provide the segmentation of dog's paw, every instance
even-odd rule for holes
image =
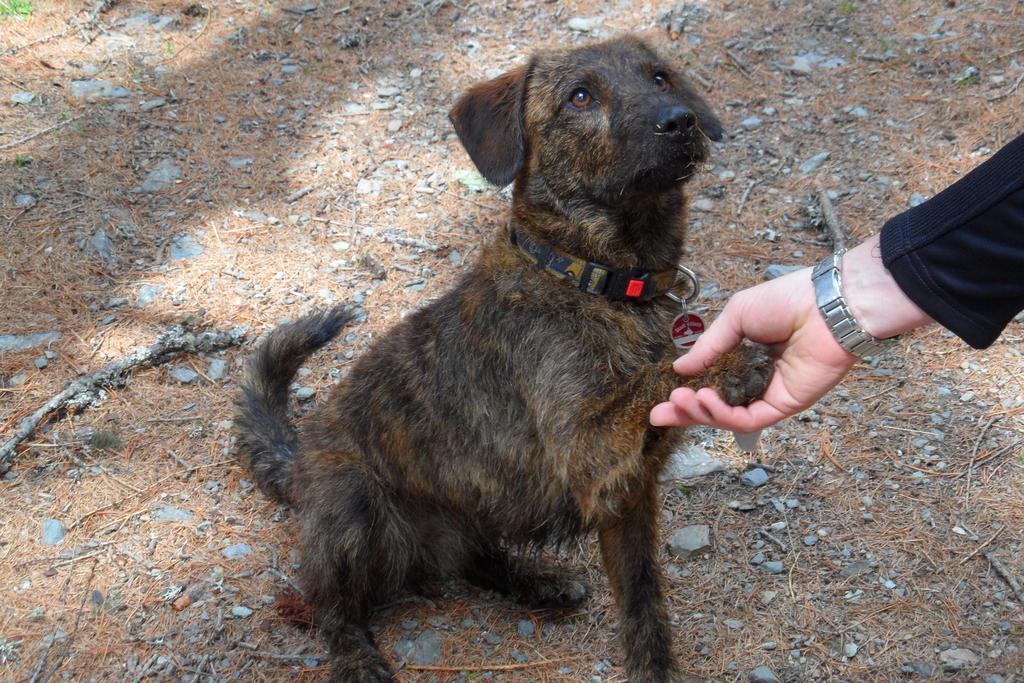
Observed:
[[[774,360],[768,348],[762,345],[746,342],[722,359],[721,367],[716,367],[713,386],[724,401],[731,406],[739,406],[746,405],[763,395],[772,377],[774,370]]]
[[[383,656],[378,651],[366,648],[357,651],[333,657],[330,662],[331,671],[329,679],[330,683],[390,683],[395,680],[394,672]]]
[[[548,570],[528,577],[520,577],[519,598],[531,607],[568,609],[577,607],[586,601],[591,595],[591,587],[584,581],[568,571],[556,570]]]

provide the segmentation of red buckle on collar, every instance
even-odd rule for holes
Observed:
[[[642,295],[645,287],[645,283],[643,280],[631,279],[628,283],[625,291],[625,295],[630,298],[637,298]]]

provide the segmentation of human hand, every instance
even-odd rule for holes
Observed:
[[[704,424],[737,432],[754,432],[810,407],[846,375],[858,359],[838,344],[817,308],[811,276],[811,268],[807,268],[739,292],[730,299],[723,311],[688,353],[675,361],[674,370],[683,376],[699,374],[720,356],[737,346],[743,338],[769,345],[776,357],[775,372],[762,398],[745,407],[734,407],[726,404],[713,389],[681,387],[673,391],[669,400],[654,407],[649,417],[654,426],[685,426]]]

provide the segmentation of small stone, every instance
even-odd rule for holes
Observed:
[[[939,658],[943,665],[944,671],[951,672],[961,671],[966,668],[977,666],[982,662],[981,657],[969,649],[961,648],[951,648],[940,653]]]
[[[682,479],[687,479],[706,475],[726,469],[727,463],[713,457],[702,447],[695,445],[691,445],[682,448],[671,455],[665,467],[659,475],[659,482],[664,483]]]
[[[160,191],[169,186],[182,177],[182,173],[180,167],[169,159],[163,159],[149,172],[138,191],[150,193]]]
[[[768,475],[763,468],[754,468],[744,473],[740,479],[742,484],[749,487],[756,488],[768,483],[769,479]]]
[[[517,651],[511,651],[509,656],[517,663],[523,664],[529,661],[527,656]]]
[[[123,87],[115,85],[105,80],[75,80],[71,82],[70,93],[71,97],[89,102],[97,102],[101,100],[127,98],[131,96],[131,92]]]
[[[196,241],[191,236],[185,235],[177,238],[171,243],[168,254],[171,260],[187,260],[200,256],[204,251],[204,247]]]
[[[928,196],[924,195],[916,192],[912,194],[910,200],[910,207],[912,208],[918,206],[928,200]]]
[[[22,208],[28,208],[34,206],[37,202],[36,197],[30,194],[25,193],[15,194],[14,201],[15,206]]]
[[[581,32],[591,32],[600,26],[602,19],[599,17],[571,17],[567,24],[568,28],[574,31]]]
[[[830,152],[825,151],[817,154],[804,161],[799,167],[799,171],[803,174],[808,174],[818,169],[830,156]]]
[[[151,519],[156,521],[177,522],[190,521],[194,519],[194,515],[189,511],[168,505],[161,504],[152,509],[150,515]]]
[[[156,98],[144,101],[139,104],[139,111],[146,112],[165,106],[167,103],[166,99],[162,98]]]
[[[765,562],[766,558],[763,552],[757,552],[749,561],[749,563],[754,566],[760,566]]]
[[[851,658],[855,657],[859,649],[856,643],[851,642],[847,642],[844,646],[843,651],[844,657]]]
[[[186,384],[192,383],[199,379],[199,374],[189,368],[181,367],[176,367],[169,372],[170,377],[179,383]]]
[[[15,93],[10,96],[11,101],[16,104],[25,105],[30,104],[34,100],[35,96],[32,92],[23,91]]]
[[[740,124],[744,129],[751,130],[755,129],[761,126],[763,122],[759,117],[748,117],[740,122]]]
[[[778,679],[768,666],[759,666],[749,672],[748,677],[749,683],[778,683]]]
[[[247,607],[243,606],[236,606],[232,608],[231,613],[235,618],[247,618],[253,614],[253,610]]]
[[[60,332],[46,332],[40,333],[21,335],[0,335],[0,352],[9,352],[20,351],[32,348],[39,345],[48,344],[61,338]]]
[[[865,118],[869,116],[869,112],[864,108],[860,106],[850,107],[847,113],[857,118]]]
[[[313,398],[317,393],[315,389],[307,387],[299,387],[294,392],[297,399],[304,402],[309,400]]]
[[[711,549],[711,528],[707,525],[691,525],[675,531],[670,538],[667,545],[669,551],[674,557],[688,558]]]
[[[793,62],[790,66],[790,71],[799,75],[809,75],[813,70],[813,63],[805,56],[798,56],[793,58]]]
[[[474,169],[461,169],[455,172],[454,176],[457,181],[472,192],[477,193],[485,191],[493,187],[481,174]]]
[[[925,662],[911,662],[901,666],[901,671],[905,673],[916,674],[925,678],[929,678],[933,676],[935,668],[933,665]]]
[[[785,568],[783,562],[779,561],[769,561],[764,563],[761,567],[765,572],[772,574],[779,574],[783,572]]]
[[[520,620],[517,627],[519,634],[525,638],[532,638],[535,634],[535,626],[533,622],[528,620]]]
[[[383,188],[383,182],[378,180],[374,180],[363,178],[358,181],[356,189],[357,194],[375,195],[380,193]]]
[[[248,554],[253,551],[249,544],[241,543],[239,544],[234,544],[226,547],[222,550],[222,554],[225,558],[234,559]]]
[[[65,535],[65,525],[59,520],[44,517],[42,525],[42,543],[49,546],[57,545],[63,542]]]
[[[400,131],[403,125],[403,121],[400,119],[391,119],[387,125],[387,131],[393,133]]]
[[[735,630],[740,630],[744,628],[745,624],[742,620],[736,619],[723,619],[723,624],[729,628]]]
[[[34,366],[38,369],[43,369],[47,367],[49,363],[45,356],[40,356],[33,361]]]
[[[378,87],[376,90],[377,96],[383,98],[388,98],[396,96],[402,93],[402,89],[397,87],[391,86],[387,86],[385,87]]]
[[[150,303],[163,291],[164,287],[161,285],[154,285],[146,284],[140,286],[136,302],[137,307],[144,307]]]
[[[501,644],[502,640],[501,636],[498,635],[491,632],[484,632],[483,637],[484,641],[488,644],[494,646]]]
[[[711,211],[714,207],[712,201],[706,198],[699,198],[691,203],[691,207],[696,211],[707,212]]]
[[[237,158],[228,160],[228,163],[232,168],[241,169],[247,168],[249,166],[254,162],[254,159],[250,157],[244,157],[242,158]]]
[[[844,579],[852,578],[861,574],[871,569],[871,564],[867,561],[860,560],[851,563],[844,567],[839,573],[840,577]]]
[[[972,401],[975,397],[976,393],[972,390],[964,393],[960,396],[960,401],[964,402],[968,402]]]
[[[774,651],[778,647],[777,643],[771,641],[767,641],[762,643],[760,647],[764,650],[769,651]]]
[[[96,231],[90,239],[88,245],[88,250],[108,262],[113,262],[115,259],[113,252],[113,243],[107,235],[104,230],[101,229]]]
[[[441,658],[442,642],[437,632],[429,629],[414,639],[402,639],[394,646],[393,651],[397,659],[406,663],[418,666],[432,666]]]
[[[765,270],[763,274],[763,279],[767,281],[781,277],[790,273],[801,270],[806,266],[798,265],[770,264]]]
[[[803,541],[806,546],[812,546],[816,544],[818,540],[818,537],[814,535],[808,535],[804,537]]]
[[[778,595],[777,591],[766,590],[762,591],[759,598],[762,605],[767,606],[771,604]]]
[[[214,381],[218,381],[224,378],[227,368],[227,361],[220,359],[211,360],[206,373],[208,378]]]

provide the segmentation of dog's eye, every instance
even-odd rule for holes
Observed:
[[[655,84],[661,92],[668,92],[671,86],[666,76],[663,73],[659,72],[654,74],[654,82]]]
[[[578,88],[572,92],[570,99],[570,103],[573,107],[582,109],[588,106],[592,103],[593,99],[590,93],[585,88]]]

